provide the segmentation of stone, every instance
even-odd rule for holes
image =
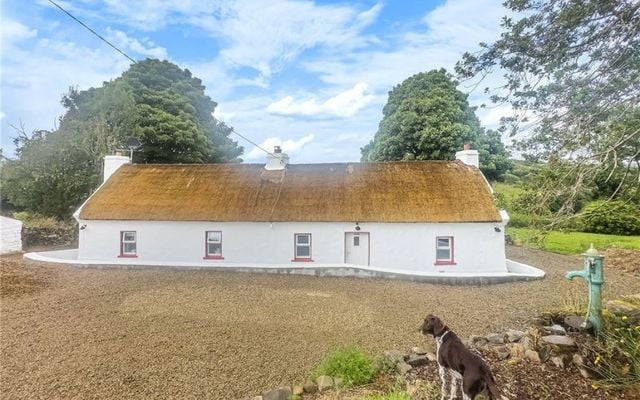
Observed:
[[[573,316],[568,316],[564,318],[565,325],[566,325],[574,330],[580,331],[582,330],[591,328],[591,324],[588,320],[585,325],[585,317],[572,315]]]
[[[429,360],[426,355],[411,355],[406,361],[406,363],[413,367],[416,367],[428,364]]]
[[[590,379],[592,376],[590,372],[584,367],[580,367],[578,368],[581,375],[582,376],[586,379]]]
[[[490,343],[497,344],[503,344],[505,341],[505,336],[504,334],[496,333],[492,333],[494,334],[487,335],[486,338]]]
[[[318,387],[315,382],[309,380],[303,385],[303,389],[305,393],[313,394],[314,393],[318,390]]]
[[[525,357],[529,360],[533,362],[540,363],[541,361],[538,352],[537,352],[533,350],[526,350],[525,353]]]
[[[259,396],[254,396],[252,400],[263,400],[263,396],[257,395]]]
[[[566,330],[561,325],[555,324],[550,326],[544,327],[544,330],[551,333],[555,335],[566,335]]]
[[[544,363],[544,362],[548,361],[551,355],[552,351],[552,347],[549,345],[545,345],[540,349],[538,353],[542,362]]]
[[[574,354],[572,358],[572,362],[575,366],[579,368],[583,366],[584,364],[584,362],[582,356],[578,354]]]
[[[626,322],[630,324],[635,324],[640,323],[640,305],[632,303],[631,301],[634,301],[632,296],[629,296],[627,301],[621,299],[611,300],[606,303],[606,309],[611,313],[616,315],[620,317],[624,317]]]
[[[437,362],[437,358],[435,354],[430,352],[428,353],[425,354],[425,355],[430,362]]]
[[[527,335],[528,336],[524,336],[521,340],[521,344],[522,344],[525,351],[528,350],[535,350],[535,342],[533,338]]]
[[[396,369],[398,373],[403,375],[407,373],[412,370],[412,366],[404,362],[403,362],[396,364]]]
[[[521,331],[515,330],[508,330],[506,333],[507,338],[508,342],[513,343],[518,342],[524,337],[525,333]]]
[[[383,352],[384,356],[384,357],[395,364],[399,363],[404,362],[405,358],[405,356],[403,352],[396,350],[388,350]]]
[[[510,357],[516,359],[520,359],[524,358],[525,350],[524,345],[521,343],[510,343],[506,345],[510,353]]]
[[[550,358],[551,362],[557,367],[563,369],[566,367],[566,361],[565,357],[561,356],[553,356],[551,357]]]
[[[333,378],[329,376],[324,375],[317,378],[316,377],[316,381],[318,392],[322,392],[332,388],[334,384],[333,379]]]
[[[303,385],[294,385],[292,389],[292,394],[295,396],[300,396],[304,393],[304,389]]]
[[[510,350],[507,346],[503,345],[499,346],[496,346],[492,348],[493,351],[497,356],[500,360],[506,360],[510,355]]]
[[[288,400],[292,394],[291,388],[289,387],[282,387],[265,393],[263,393],[262,398],[264,400]]]
[[[475,346],[481,347],[488,343],[488,342],[487,338],[483,336],[473,335],[471,337],[470,335],[469,341]]]
[[[412,347],[412,353],[419,355],[425,355],[428,351],[425,349],[421,347]]]
[[[343,379],[339,377],[334,377],[334,386],[337,387],[341,387],[343,383]]]
[[[561,347],[576,347],[575,341],[571,338],[567,336],[557,335],[549,335],[541,337],[541,341],[548,344],[555,345]]]

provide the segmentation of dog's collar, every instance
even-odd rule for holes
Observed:
[[[447,334],[446,333],[450,332],[449,327],[445,325],[439,335],[434,335],[436,338],[441,337],[445,337],[443,336]]]

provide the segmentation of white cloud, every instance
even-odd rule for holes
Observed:
[[[3,46],[8,45],[10,46],[17,42],[32,38],[37,36],[37,29],[33,29],[28,27],[17,21],[5,19],[2,19],[2,26],[0,29],[2,40]]]
[[[326,116],[349,117],[354,115],[365,106],[371,102],[374,97],[370,92],[367,84],[363,82],[359,82],[350,89],[332,97],[321,103],[314,98],[309,99],[302,102],[296,102],[292,96],[287,96],[276,102],[272,103],[267,107],[267,111],[274,114],[287,115],[316,116]]]
[[[121,47],[124,51],[128,51],[148,57],[162,59],[167,59],[167,52],[165,48],[158,46],[151,40],[144,40],[141,42],[137,39],[130,37],[124,32],[108,27],[107,30],[107,38],[111,41],[115,43],[117,47]]]
[[[260,145],[262,148],[268,151],[272,151],[275,146],[280,146],[283,152],[291,156],[299,152],[308,144],[314,141],[315,135],[313,134],[309,134],[297,140],[290,139],[284,140],[279,137],[269,137],[263,141]],[[243,157],[246,160],[254,160],[266,158],[266,154],[260,149],[254,146],[252,150]]]

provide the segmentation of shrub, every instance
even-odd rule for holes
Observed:
[[[57,228],[59,225],[58,221],[54,218],[45,216],[35,213],[31,213],[24,211],[13,213],[13,218],[21,221],[25,227],[34,228],[43,228],[48,229]]]
[[[521,181],[521,179],[517,176],[513,174],[509,173],[505,173],[504,176],[504,182],[508,184],[519,184]]]
[[[374,366],[373,358],[357,347],[352,346],[340,348],[329,354],[325,359],[315,370],[313,375],[316,376],[326,375],[341,378],[345,386],[351,386],[365,384],[373,380],[376,374]]]
[[[550,219],[523,213],[515,212],[509,214],[510,219],[508,225],[508,226],[516,228],[522,228],[539,227],[544,225],[550,223]]]
[[[635,205],[621,201],[609,201],[599,200],[587,204],[582,211],[580,220],[583,230],[587,232],[608,234],[627,235],[633,235],[640,234],[640,210]]]

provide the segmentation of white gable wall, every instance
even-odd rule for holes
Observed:
[[[0,216],[0,233],[1,239],[0,254],[3,254],[22,251],[22,242],[21,238],[22,222],[8,217]]]
[[[220,222],[98,221],[81,221],[85,228],[80,230],[78,258],[88,260],[121,260],[123,264],[133,264],[137,261],[167,261],[202,263],[213,265],[220,263],[287,265],[302,267],[309,263],[291,261],[294,257],[294,233],[312,233],[312,265],[344,264],[345,256],[344,242],[345,232],[355,232],[355,223],[298,223]],[[503,225],[498,223],[360,223],[361,232],[370,232],[370,266],[422,271],[471,272],[506,272]],[[436,236],[454,236],[455,265],[435,266]],[[222,231],[222,249],[224,260],[205,260],[205,234],[207,230]],[[120,251],[120,231],[137,231],[137,259],[118,258]],[[500,227],[503,232],[496,232],[494,227]]]

